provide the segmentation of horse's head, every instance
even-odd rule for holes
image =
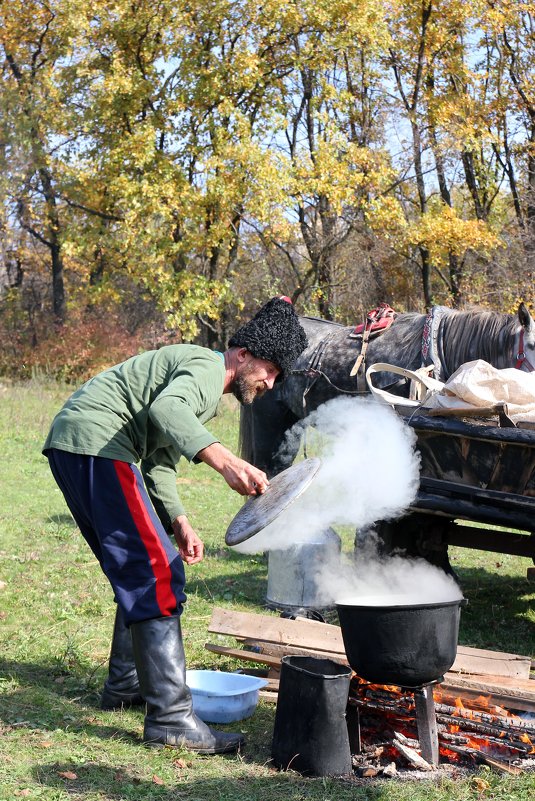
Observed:
[[[516,360],[516,368],[531,372],[535,370],[535,322],[531,316],[527,306],[522,302],[519,307],[518,312],[518,317],[521,325]]]

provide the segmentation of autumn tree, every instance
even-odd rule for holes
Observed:
[[[502,305],[530,281],[511,280],[510,260],[524,259],[521,274],[527,277],[535,223],[535,117],[533,97],[532,3],[507,0],[388,0],[304,0],[296,2],[237,0],[96,0],[89,6],[78,0],[16,0],[1,7],[0,47],[1,211],[4,298],[14,298],[32,274],[48,285],[54,322],[61,324],[76,313],[128,307],[127,292],[165,319],[174,336],[214,345],[225,341],[245,305],[247,312],[273,292],[290,293],[301,309],[338,319],[384,299],[412,307],[494,299]]]
[[[6,189],[5,203],[10,216],[16,217],[18,224],[49,253],[54,317],[59,324],[65,320],[66,306],[62,244],[64,229],[61,198],[63,175],[62,160],[65,149],[71,147],[77,132],[67,131],[68,106],[73,98],[63,79],[66,64],[72,54],[77,32],[77,3],[70,3],[15,0],[0,6],[0,51],[2,58],[2,123],[4,147],[3,160],[10,179]]]

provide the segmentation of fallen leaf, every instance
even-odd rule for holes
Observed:
[[[178,769],[183,769],[187,767],[187,763],[184,759],[180,758],[178,758],[172,762]]]
[[[30,795],[31,791],[29,788],[25,788],[19,791],[14,791],[14,795],[18,797],[25,797]]]
[[[76,773],[75,773],[71,771],[61,771],[57,774],[63,778],[70,780],[74,780],[78,778]]]
[[[152,780],[153,783],[157,785],[165,785],[165,782],[159,777],[157,775],[153,775]]]
[[[485,780],[478,777],[473,777],[473,783],[475,787],[478,792],[484,792],[490,788],[490,783]]]
[[[52,747],[53,743],[49,741],[43,741],[39,743],[39,747],[44,748],[48,748]]]

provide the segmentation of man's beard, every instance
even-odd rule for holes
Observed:
[[[251,365],[246,365],[240,375],[235,378],[232,387],[232,393],[241,404],[248,405],[252,403],[257,398],[265,394],[266,388],[263,382],[250,379],[250,374],[255,368]]]

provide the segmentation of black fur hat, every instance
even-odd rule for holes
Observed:
[[[251,320],[236,331],[229,341],[229,347],[244,347],[256,358],[264,359],[272,362],[280,368],[283,378],[289,373],[298,357],[308,344],[305,332],[299,322],[298,317],[290,300],[282,297],[277,297],[272,299],[261,308]]]

